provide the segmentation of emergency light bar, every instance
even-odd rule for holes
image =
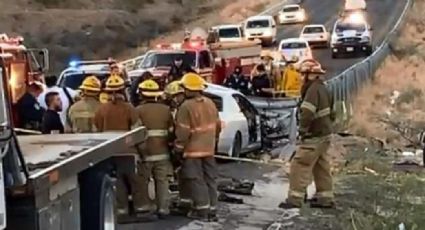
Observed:
[[[113,63],[114,63],[114,61],[106,60],[102,60],[86,61],[74,61],[76,60],[69,62],[69,66],[72,67],[76,67],[84,65],[97,65],[102,64],[109,65]]]

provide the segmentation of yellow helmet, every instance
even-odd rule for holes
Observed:
[[[188,73],[184,75],[180,82],[181,85],[186,89],[193,91],[201,91],[205,89],[206,87],[206,83],[204,79],[202,77],[195,73]]]
[[[117,91],[121,90],[125,88],[125,83],[123,78],[118,75],[112,75],[107,79],[106,84],[105,91]]]
[[[180,86],[180,81],[174,81],[170,83],[166,86],[165,90],[165,94],[166,93],[173,96],[174,95],[181,93],[184,93],[184,89]]]
[[[149,97],[157,97],[162,95],[163,93],[160,89],[159,85],[153,80],[149,80],[146,80],[139,84],[139,86],[138,86],[142,95]]]
[[[96,76],[89,76],[87,77],[86,77],[79,88],[79,89],[84,90],[96,92],[100,92],[101,90],[101,84],[99,80]]]

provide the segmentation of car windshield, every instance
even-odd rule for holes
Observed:
[[[224,29],[219,29],[219,37],[222,38],[236,38],[241,37],[240,32],[238,28],[222,28]]]
[[[289,43],[283,43],[281,49],[300,49],[307,48],[307,46],[305,42],[291,42]]]
[[[70,88],[74,90],[77,90],[80,86],[85,78],[89,76],[95,76],[103,83],[104,83],[109,75],[110,74],[103,74],[85,73],[70,73],[63,76],[65,77],[61,80],[60,85],[62,87],[66,87]]]
[[[270,26],[270,24],[268,20],[251,20],[253,21],[248,21],[247,24],[247,28],[265,28]]]
[[[324,31],[323,27],[307,27],[303,30],[303,34],[318,33],[323,33]]]
[[[299,10],[299,7],[297,6],[293,6],[291,7],[287,7],[283,8],[283,12],[295,12]]]
[[[362,32],[366,30],[366,28],[364,24],[346,23],[338,23],[335,28],[335,32],[339,33],[344,31],[353,30],[358,32]]]
[[[184,53],[152,53],[147,55],[142,62],[139,67],[139,68],[144,69],[158,67],[171,66],[173,63],[175,59],[179,58],[183,59],[183,62],[193,67],[197,66],[196,65],[196,52],[189,51],[185,51]]]

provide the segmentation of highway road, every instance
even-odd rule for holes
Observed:
[[[408,0],[367,0],[368,14],[369,21],[373,29],[373,43],[374,47],[379,46],[384,40],[386,35],[392,28],[397,21],[401,14],[407,1]],[[304,0],[303,5],[309,16],[309,20],[306,24],[324,24],[328,30],[332,29],[334,24],[338,17],[338,13],[343,9],[343,0]],[[332,59],[330,49],[313,49],[313,56],[319,60],[323,67],[327,69],[327,78],[331,78],[337,75],[354,64],[362,60],[363,57]],[[298,37],[302,29],[303,25],[301,24],[297,24],[293,25],[282,25],[278,26],[278,32],[277,41],[288,38]],[[273,14],[277,14],[277,10],[270,13]]]
[[[279,216],[279,211],[276,207],[279,203],[285,199],[285,179],[278,168],[273,170],[232,163],[220,166],[221,172],[228,176],[233,176],[237,175],[242,176],[246,179],[256,180],[258,196],[252,197],[245,206],[239,206],[224,204],[220,205],[220,222],[206,227],[190,221],[182,217],[173,217],[166,221],[161,221],[156,223],[144,224],[139,224],[120,226],[119,230],[137,230],[141,229],[148,230],[160,229],[165,230],[180,229],[184,230],[201,229],[263,229],[275,219]],[[373,42],[375,47],[379,46],[398,19],[402,12],[407,0],[367,0],[368,8],[368,17],[373,29]],[[309,23],[320,24],[325,24],[330,30],[338,17],[338,13],[343,9],[343,0],[304,0],[303,6],[305,7],[309,15]],[[362,60],[362,58],[331,59],[331,53],[329,49],[314,49],[313,54],[322,64],[327,70],[327,77],[331,78],[342,72],[352,65]],[[282,25],[278,27],[278,41],[285,38],[298,37],[303,25]],[[251,176],[252,173],[259,175]]]

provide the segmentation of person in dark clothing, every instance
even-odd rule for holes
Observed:
[[[136,107],[140,104],[141,100],[140,99],[140,95],[138,92],[140,82],[141,83],[146,80],[153,79],[154,77],[150,72],[146,71],[140,77],[133,79],[133,80],[130,87],[130,101],[133,106]]]
[[[28,86],[27,91],[17,102],[16,106],[18,114],[19,124],[19,128],[27,129],[32,130],[41,130],[41,125],[44,109],[40,105],[37,100],[38,95],[43,91],[40,86],[36,84],[32,84]]]
[[[262,97],[266,97],[270,96],[268,93],[264,92],[264,89],[269,88],[271,88],[271,84],[270,79],[263,64],[257,66],[257,75],[253,77],[252,82],[252,90],[254,95],[257,96]]]
[[[168,74],[168,82],[172,82],[177,80],[181,80],[184,74],[191,72],[195,72],[188,64],[183,61],[182,57],[177,57],[174,61]]]
[[[58,112],[62,112],[62,104],[59,93],[55,92],[48,92],[45,99],[48,109],[44,114],[42,121],[42,126],[41,130],[43,134],[47,134],[64,133],[64,127],[61,121],[60,116]]]
[[[240,66],[236,66],[234,71],[229,77],[225,79],[224,83],[223,83],[226,87],[234,89],[246,95],[249,94],[249,86],[250,84],[248,79],[244,76],[242,72],[242,68]]]

